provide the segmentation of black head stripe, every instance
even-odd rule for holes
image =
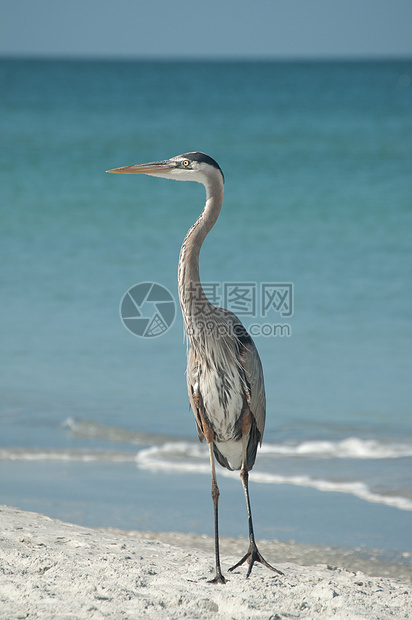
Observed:
[[[221,172],[223,179],[224,177],[223,172],[220,167],[219,165],[214,159],[207,155],[201,152],[192,152],[184,154],[183,153],[182,157],[188,157],[186,158],[192,161],[202,162],[207,164],[217,169]]]

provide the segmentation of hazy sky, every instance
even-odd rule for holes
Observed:
[[[0,0],[0,55],[140,57],[176,57],[189,59],[203,57],[373,57],[412,56],[412,0]]]

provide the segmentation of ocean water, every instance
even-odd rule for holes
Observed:
[[[268,406],[264,441],[251,476],[251,495],[257,536],[315,544],[386,549],[387,553],[411,551],[412,529],[412,287],[412,62],[291,63],[249,62],[93,62],[1,60],[0,239],[1,332],[0,381],[0,501],[87,525],[213,533],[208,449],[198,442],[185,384],[185,345],[179,307],[174,323],[157,337],[136,337],[123,326],[118,309],[125,292],[138,283],[153,282],[165,287],[177,302],[177,258],[184,235],[203,207],[204,193],[201,185],[104,173],[110,168],[164,158],[196,149],[215,157],[226,175],[223,211],[201,252],[201,276],[218,303],[228,302],[254,334],[264,367]],[[219,468],[222,534],[237,536],[248,532],[239,475]],[[265,306],[264,286],[275,295],[275,304]],[[150,318],[156,310],[149,302],[140,311]]]

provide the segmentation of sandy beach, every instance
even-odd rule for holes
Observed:
[[[244,566],[231,575],[227,573],[228,567],[238,559],[245,546],[245,541],[222,539],[223,569],[229,579],[226,585],[212,585],[207,582],[213,575],[213,556],[210,538],[202,536],[94,529],[66,523],[41,515],[1,505],[0,586],[0,619],[32,618],[83,619],[103,618],[210,619],[253,619],[280,620],[284,618],[361,619],[412,618],[411,569],[364,561],[350,554],[340,556],[332,548],[325,552],[323,558],[306,553],[304,547],[281,543],[261,541],[263,555],[285,573],[281,578],[259,565],[255,566],[250,578],[246,580]]]

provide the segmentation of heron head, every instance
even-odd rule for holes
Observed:
[[[122,167],[109,170],[106,172],[125,174],[144,174],[157,177],[186,181],[193,181],[205,184],[216,175],[221,177],[222,182],[224,182],[224,178],[222,170],[215,160],[203,153],[199,152],[192,152],[172,157],[171,159]]]

